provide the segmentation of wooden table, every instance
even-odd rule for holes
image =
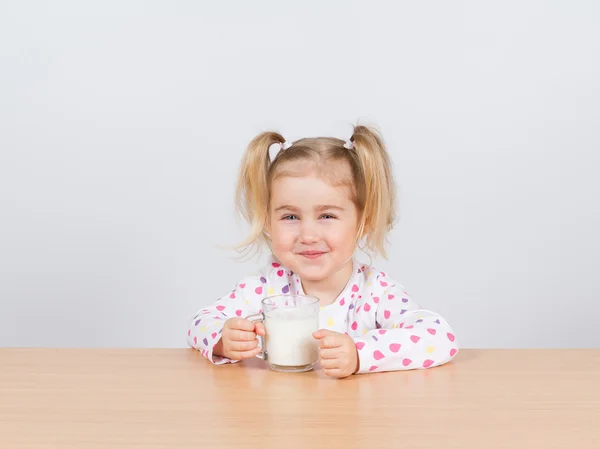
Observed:
[[[450,365],[428,370],[361,375],[342,380],[328,379],[321,370],[300,374],[285,374],[268,371],[259,359],[235,365],[213,366],[192,349],[0,349],[0,448],[38,449],[59,448],[192,448],[196,449],[237,448],[289,449],[298,448],[521,448],[600,449],[600,350],[463,350]]]

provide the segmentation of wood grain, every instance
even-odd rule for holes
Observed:
[[[259,360],[224,366],[212,366],[195,351],[186,349],[0,349],[0,447],[20,449],[79,448],[260,448],[264,449],[325,448],[545,448],[600,448],[600,350],[463,350],[451,364],[428,370],[359,375],[342,380],[328,379],[321,370],[298,374],[273,373]]]

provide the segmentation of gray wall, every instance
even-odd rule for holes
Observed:
[[[15,2],[0,2],[0,346],[183,346],[186,321],[194,311],[230,290],[238,278],[255,270],[255,263],[238,263],[221,247],[236,242],[244,228],[235,224],[232,199],[237,164],[247,142],[261,130],[277,128],[289,139],[317,135],[349,136],[351,122],[378,123],[388,141],[400,187],[401,222],[392,234],[390,261],[378,260],[376,265],[400,280],[420,303],[447,316],[465,347],[600,347],[599,211],[600,123],[600,6],[594,1],[423,2],[331,1],[280,2],[259,0],[251,2]]]

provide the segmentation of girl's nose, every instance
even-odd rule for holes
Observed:
[[[311,220],[304,220],[302,223],[300,238],[301,243],[306,244],[316,243],[319,239],[318,232],[315,222]]]

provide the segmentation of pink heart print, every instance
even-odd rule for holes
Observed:
[[[380,360],[384,358],[385,358],[385,356],[381,351],[377,350],[375,350],[373,354],[373,356],[375,360]]]
[[[354,292],[358,292],[359,290],[359,288],[355,283],[352,287],[352,291]]]
[[[263,290],[262,286],[260,286],[255,289],[255,293],[260,295],[260,293],[261,295]]]
[[[356,343],[356,347],[358,350],[362,350],[364,348],[365,344],[364,342],[358,342]]]
[[[391,315],[391,312],[389,310],[385,310],[384,313],[384,317],[385,319],[389,319]]]
[[[390,352],[391,351],[395,353],[396,353],[400,350],[401,346],[402,345],[397,343],[393,343],[389,345]]]

